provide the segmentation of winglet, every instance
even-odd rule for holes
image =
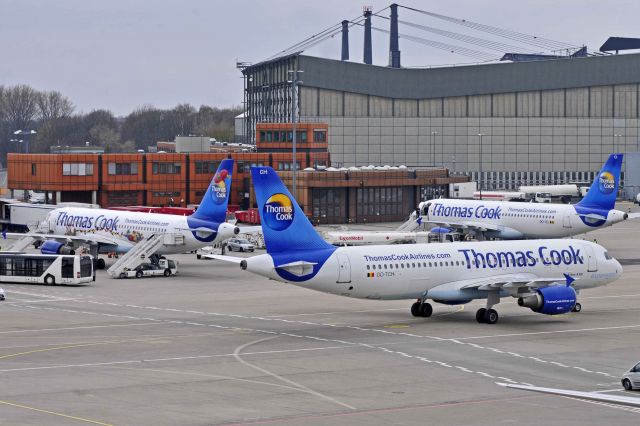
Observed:
[[[565,273],[564,274],[564,275],[566,279],[566,286],[569,287],[570,287],[575,280],[575,278],[571,277],[569,274]]]

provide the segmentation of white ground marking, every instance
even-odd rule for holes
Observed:
[[[409,333],[347,325],[320,323],[305,321],[298,321],[272,317],[245,316],[236,314],[228,314],[190,310],[183,310],[172,308],[162,308],[145,306],[141,306],[142,309],[168,310],[175,312],[190,313],[200,315],[208,315],[222,317],[227,317],[265,321],[271,321],[315,326],[352,329],[362,331],[373,332],[434,340],[438,341],[451,342],[459,344],[468,345],[477,349],[485,350],[489,350],[496,353],[509,355],[520,358],[525,358],[525,356],[514,352],[508,352],[495,348],[487,347],[469,342],[463,342],[462,340],[509,336],[556,333],[577,332],[614,329],[619,328],[633,328],[640,327],[640,325],[595,328],[585,329],[564,330],[545,332],[521,333],[498,336],[484,336],[453,338],[443,338],[435,336],[421,335]],[[561,367],[568,368],[569,366],[559,363],[545,360],[535,357],[527,357],[541,363],[550,363]],[[575,368],[586,373],[592,373],[591,370],[580,367]],[[123,307],[130,307],[133,305],[121,305],[110,303],[108,305]],[[100,305],[105,303],[94,301],[85,301],[88,303]],[[615,377],[607,373],[599,373],[611,377]]]
[[[264,368],[248,362],[241,357],[241,354],[244,349],[253,345],[276,338],[276,336],[256,340],[239,346],[235,350],[233,355],[237,361],[246,366],[270,376],[291,386],[304,393],[310,394],[348,409],[352,410],[356,410],[356,408],[327,395],[323,394],[294,381],[281,376]]]
[[[255,329],[240,327],[225,326],[217,324],[207,324],[191,322],[189,323],[181,321],[160,319],[145,317],[137,317],[129,315],[108,314],[99,312],[79,311],[68,309],[40,306],[32,306],[26,305],[22,307],[38,310],[46,310],[85,314],[97,316],[101,316],[116,317],[151,321],[155,323],[171,323],[196,326],[203,326],[226,330],[239,330],[266,334],[286,336],[295,338],[316,340],[316,336],[299,335],[291,333],[285,333],[268,330]],[[2,372],[37,370],[60,368],[87,367],[94,367],[136,363],[166,361],[181,359],[182,360],[191,359],[208,358],[214,356],[192,356],[188,357],[170,358],[149,360],[120,361],[104,363],[93,363],[69,365],[30,367],[0,370]],[[326,341],[340,343],[347,345],[342,347],[363,347],[369,349],[380,350],[388,353],[422,361],[428,363],[436,363],[441,366],[447,368],[452,368],[453,366],[441,361],[432,360],[374,345],[355,342],[349,342],[337,339],[326,339]],[[490,378],[494,377],[486,373],[476,372],[470,369],[471,374],[476,374]],[[514,380],[503,378],[511,383],[520,383]],[[259,339],[262,341],[267,339]]]

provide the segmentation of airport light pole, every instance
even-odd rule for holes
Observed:
[[[616,150],[616,141],[621,140],[617,138],[621,138],[624,136],[621,134],[614,134],[613,149],[614,152],[612,153],[617,154],[618,152]],[[619,143],[618,146],[619,148]]]
[[[436,160],[435,149],[436,144],[435,143],[435,138],[438,133],[437,131],[432,131],[431,134],[431,150],[432,162],[432,166],[435,167]]]
[[[25,149],[25,153],[29,153],[29,137],[38,133],[34,130],[17,130],[12,133],[15,135],[24,137],[24,139],[19,141],[20,142],[24,142]]]
[[[296,186],[297,155],[296,146],[296,131],[297,109],[298,104],[297,101],[297,85],[304,83],[298,79],[298,74],[305,71],[297,69],[295,70],[288,70],[288,74],[291,75],[291,79],[286,82],[291,83],[291,110],[292,134],[293,155],[292,190],[294,198],[297,197]]]
[[[479,148],[480,146],[479,155],[479,174],[478,178],[479,182],[479,188],[480,200],[482,200],[482,189],[483,185],[482,172],[482,137],[486,135],[478,132],[479,140]]]

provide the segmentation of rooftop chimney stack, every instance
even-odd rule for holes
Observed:
[[[347,20],[343,20],[342,23],[342,45],[341,60],[344,61],[349,60],[349,42],[348,37],[349,27],[348,29],[349,21]]]
[[[400,53],[399,46],[398,23],[398,5],[394,3],[390,7],[391,11],[390,22],[390,37],[389,60],[389,67],[396,68],[400,68]]]
[[[371,28],[371,24],[372,6],[365,6],[364,9],[365,24],[364,25],[364,56],[363,60],[365,64],[372,64],[372,45]]]

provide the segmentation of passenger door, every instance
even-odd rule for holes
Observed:
[[[563,228],[570,228],[572,227],[571,222],[571,213],[568,211],[564,214],[563,219]]]
[[[348,255],[341,253],[337,253],[337,257],[339,266],[339,275],[337,283],[347,283],[351,282],[350,263]]]

